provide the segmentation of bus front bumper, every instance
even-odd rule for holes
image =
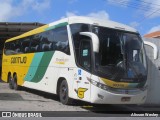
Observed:
[[[112,92],[105,90],[102,89],[96,86],[92,85],[91,86],[91,101],[90,101],[91,103],[106,104],[141,104],[145,103],[145,102],[147,95],[147,90],[141,91],[134,93],[130,94],[132,93],[120,93]]]

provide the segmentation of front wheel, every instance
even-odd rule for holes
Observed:
[[[63,80],[60,85],[59,91],[59,95],[60,101],[61,103],[67,105],[67,104],[71,104],[72,101],[70,97],[69,99],[68,92],[68,85],[66,80]]]

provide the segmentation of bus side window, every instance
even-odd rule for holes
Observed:
[[[18,41],[13,41],[15,42],[11,42],[5,43],[5,51],[4,51],[6,55],[12,55],[21,53],[21,49],[20,42]]]
[[[39,34],[33,35],[30,37],[31,41],[31,42],[30,45],[31,43],[30,52],[40,52],[41,50],[40,44],[41,42],[41,33]]]
[[[80,47],[80,65],[86,69],[89,70],[91,69],[91,47],[90,40],[82,40]]]
[[[60,51],[65,53],[69,55],[70,55],[69,42],[68,37],[67,28],[65,25],[64,27],[60,27],[52,30],[52,37],[53,35],[52,39],[48,39],[51,40],[52,40],[52,44],[51,47],[52,49]]]
[[[50,51],[51,50],[50,47],[51,44],[49,40],[48,41],[48,37],[47,33],[43,33],[42,35],[41,42],[41,47],[42,51]]]
[[[10,41],[9,43],[5,43],[5,47],[4,51],[6,55],[10,55],[11,53],[10,54],[11,48],[11,46]]]
[[[38,41],[35,40],[34,42],[34,39],[31,43],[31,52],[38,52],[39,50],[39,45]]]
[[[52,44],[53,43],[45,44],[46,43],[42,44],[42,50],[45,51],[50,51],[50,48],[52,47],[50,47]]]
[[[17,54],[21,53],[21,42],[19,41],[15,41],[15,54]]]
[[[29,53],[30,51],[30,40],[31,39],[27,38],[23,40],[22,41],[22,52],[25,53]]]
[[[10,50],[10,54],[15,54],[15,43],[13,42],[11,42]]]
[[[41,47],[42,51],[53,51],[52,45],[53,43],[54,36],[52,31],[54,30],[50,30],[48,31],[47,31],[43,33],[41,33],[41,40],[40,44],[41,42]]]

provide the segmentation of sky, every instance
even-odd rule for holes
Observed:
[[[107,0],[0,0],[0,22],[38,22],[47,24],[66,17],[73,16],[85,16],[94,17],[107,20],[110,20],[125,24],[135,28],[139,31],[142,36],[145,34],[156,31],[160,30],[160,0]]]

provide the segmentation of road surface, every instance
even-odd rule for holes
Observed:
[[[77,116],[81,117],[82,114],[84,116],[82,117],[88,116],[92,117],[99,116],[107,116],[111,117],[116,116],[116,117],[121,116],[131,116],[131,113],[136,113],[145,111],[144,113],[148,112],[155,113],[155,111],[160,111],[160,106],[144,106],[128,105],[130,106],[122,105],[96,105],[84,102],[76,101],[75,100],[75,104],[71,105],[64,105],[60,103],[58,98],[56,95],[50,94],[43,92],[30,89],[26,88],[22,88],[21,90],[17,91],[9,89],[8,84],[6,83],[0,82],[0,111],[46,111],[44,112],[48,111],[48,115],[53,115],[60,116],[62,115],[71,117],[73,116]]]

